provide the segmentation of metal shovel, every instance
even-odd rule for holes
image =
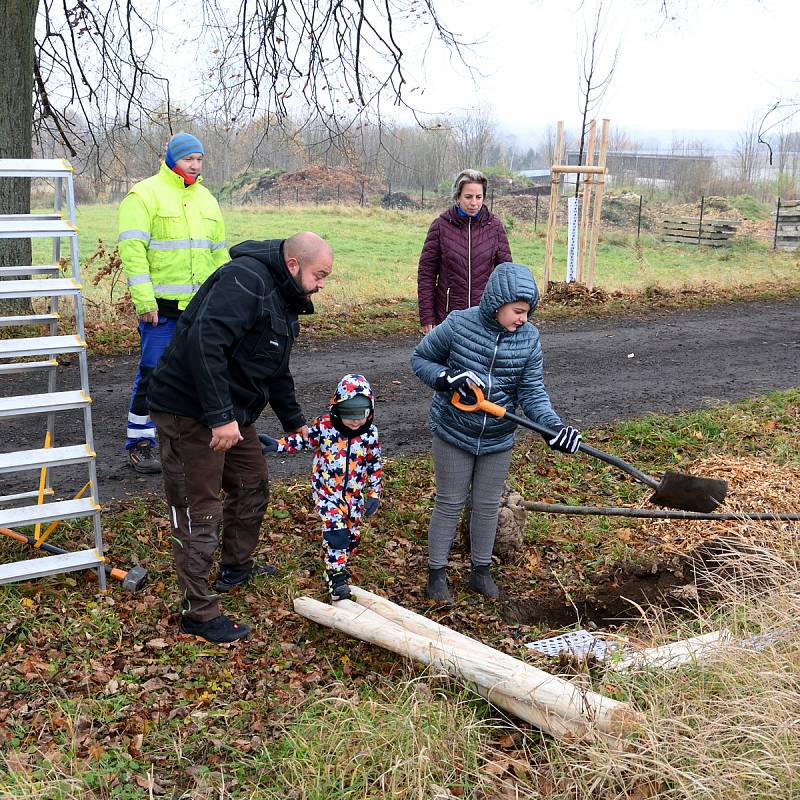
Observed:
[[[581,442],[579,449],[588,455],[612,465],[623,471],[638,481],[655,490],[649,501],[655,504],[677,509],[707,513],[715,510],[720,506],[727,494],[727,481],[720,479],[701,477],[670,471],[666,471],[660,481],[615,456]],[[504,407],[486,400],[479,387],[469,386],[476,399],[474,403],[469,403],[456,391],[450,400],[456,408],[468,412],[482,411],[499,418],[506,418],[518,425],[525,427],[549,438],[556,436],[555,431],[507,411]]]

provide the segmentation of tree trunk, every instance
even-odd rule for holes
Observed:
[[[29,159],[32,155],[32,122],[35,24],[38,0],[3,0],[4,13],[0,31],[0,141],[0,158],[16,158]],[[0,214],[30,214],[30,179],[18,178],[1,178],[0,183]],[[31,243],[29,239],[0,239],[0,265],[31,265]],[[0,314],[25,312],[31,305],[28,300],[0,300]]]

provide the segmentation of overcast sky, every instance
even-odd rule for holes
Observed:
[[[608,117],[613,125],[646,138],[649,131],[667,144],[674,130],[676,139],[695,132],[708,139],[725,140],[720,131],[738,132],[746,128],[754,113],[761,112],[777,99],[800,94],[800,0],[671,0],[668,5],[677,18],[665,22],[660,12],[660,0],[605,0],[609,12],[604,41],[606,64],[619,44],[617,67],[598,116]],[[426,88],[424,99],[428,109],[448,109],[456,113],[474,106],[491,106],[501,127],[523,138],[560,119],[574,129],[579,122],[578,43],[587,16],[592,16],[596,0],[499,0],[438,0],[449,25],[469,36],[481,33],[483,41],[471,58],[484,75],[474,84],[441,57],[428,60],[426,72],[419,73]]]

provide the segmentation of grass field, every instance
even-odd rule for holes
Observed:
[[[0,797],[53,799],[169,797],[184,800],[367,800],[402,799],[537,800],[716,800],[720,798],[794,800],[800,791],[800,719],[798,614],[800,546],[796,526],[738,527],[744,552],[716,581],[717,601],[705,607],[690,599],[678,616],[641,606],[619,631],[645,644],[658,644],[724,627],[738,636],[767,633],[769,646],[759,651],[740,651],[670,672],[645,670],[619,675],[597,665],[570,667],[535,658],[523,644],[553,632],[530,624],[506,625],[498,606],[464,591],[467,554],[455,552],[452,571],[458,603],[450,612],[432,610],[422,598],[426,527],[432,504],[432,472],[429,458],[389,461],[381,513],[367,525],[354,565],[358,582],[509,653],[631,704],[644,714],[644,725],[623,749],[600,742],[556,742],[493,711],[466,687],[432,676],[384,651],[306,623],[291,611],[291,597],[320,592],[318,527],[306,480],[275,486],[259,556],[277,563],[280,574],[225,597],[225,611],[253,623],[256,631],[248,644],[223,649],[176,636],[168,511],[162,500],[144,496],[103,515],[113,563],[145,565],[151,577],[143,593],[133,598],[116,588],[99,597],[93,583],[78,573],[4,587],[0,596]],[[700,460],[723,455],[770,464],[772,473],[800,468],[800,389],[683,416],[652,416],[586,432],[588,437],[655,474],[667,467],[688,470]],[[673,556],[686,523],[564,517],[551,523],[539,516],[529,522],[524,555],[497,568],[498,581],[520,597],[580,599],[596,580],[607,580],[634,564],[645,569]],[[642,496],[625,477],[595,461],[559,457],[530,439],[515,452],[511,479],[526,497],[559,497],[589,504],[630,505]],[[89,533],[88,529],[63,525],[51,541],[74,549]],[[800,498],[783,492],[781,510],[800,510]],[[10,557],[26,557],[20,545],[6,543]]]
[[[416,301],[416,262],[434,212],[411,212],[323,206],[275,209],[250,207],[224,209],[228,242],[232,244],[249,239],[284,238],[299,230],[314,230],[332,244],[335,256],[334,274],[326,290],[315,298],[319,309],[351,311],[383,301]],[[763,284],[779,285],[796,290],[800,285],[800,271],[797,254],[772,251],[765,245],[742,239],[727,248],[716,249],[666,245],[647,235],[638,244],[633,234],[612,231],[602,234],[597,256],[596,285],[608,291],[640,292],[654,286],[670,290],[685,286],[713,285],[722,288]],[[95,251],[99,239],[107,245],[116,245],[116,207],[91,205],[78,207],[79,241],[82,261]],[[542,280],[545,249],[543,226],[535,233],[531,224],[507,221],[510,242],[515,261],[529,265],[538,281]],[[563,230],[555,247],[552,280],[565,280],[565,246]],[[85,275],[88,297],[101,301],[109,292],[106,284],[91,288],[92,269]],[[36,263],[46,263],[49,251],[43,241],[35,241]]]

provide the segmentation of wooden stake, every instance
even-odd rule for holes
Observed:
[[[578,258],[577,277],[578,283],[584,283],[584,272],[585,252],[588,227],[590,202],[593,184],[592,178],[589,176],[584,180],[579,229]],[[592,166],[594,159],[596,131],[596,120],[592,119],[590,125],[585,163],[586,166]]]
[[[587,285],[590,290],[594,285],[594,280],[597,244],[599,239],[600,220],[605,183],[605,172],[608,143],[609,119],[604,119],[602,124],[598,165],[603,168],[603,172],[598,179],[598,185],[595,196],[591,229],[591,239],[589,255],[588,278]]]
[[[725,647],[732,645],[732,638],[727,631],[716,631],[711,633],[675,642],[655,648],[649,648],[609,662],[609,669],[621,671],[632,668],[657,667],[665,669],[673,668],[688,663],[694,663],[701,660]]]
[[[508,698],[511,702],[502,707],[529,708],[532,723],[555,736],[591,734],[595,730],[618,738],[637,717],[628,705],[577,687],[562,679],[548,674],[441,626],[436,635],[416,632],[376,613],[366,606],[348,601],[340,601],[332,606],[303,596],[294,600],[294,611],[309,619],[428,665],[455,677],[465,679],[482,687],[487,699],[500,705]],[[364,591],[354,588],[355,596],[369,601]]]
[[[543,297],[547,292],[550,279],[556,223],[556,218],[560,187],[560,173],[556,171],[556,167],[560,166],[564,141],[564,122],[560,120],[557,124],[557,131],[556,148],[554,156],[554,163],[551,169],[551,190],[547,225],[546,250],[543,281],[544,285],[540,289],[540,293]]]

